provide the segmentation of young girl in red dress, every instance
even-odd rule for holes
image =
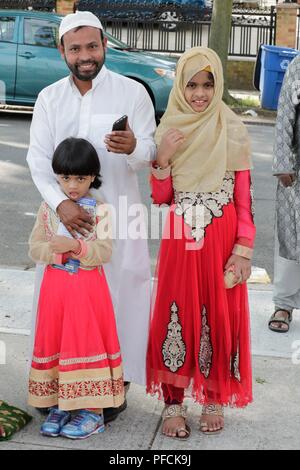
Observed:
[[[163,434],[184,440],[190,435],[190,429],[186,422],[186,409],[183,405],[184,396],[189,396],[203,405],[199,428],[205,433],[220,432],[224,426],[223,405],[243,407],[252,401],[249,316],[246,281],[251,273],[251,258],[255,235],[252,211],[249,138],[243,122],[222,102],[223,88],[223,72],[219,57],[211,49],[196,47],[183,54],[177,65],[176,77],[166,112],[159,125],[156,137],[158,145],[157,160],[152,169],[152,197],[155,204],[171,204],[160,249],[147,359],[147,392],[164,397]]]
[[[37,318],[34,349],[29,381],[29,404],[38,408],[50,408],[50,413],[41,428],[41,434],[54,437],[62,436],[74,439],[82,439],[104,430],[102,408],[118,407],[124,402],[124,392],[121,356],[113,308],[109,291],[102,265],[110,260],[112,249],[111,233],[107,206],[91,197],[89,193],[90,188],[99,188],[101,184],[99,159],[96,150],[87,140],[75,138],[68,138],[61,143],[55,151],[52,162],[52,167],[60,187],[67,197],[87,208],[94,221],[93,230],[84,237],[73,238],[62,225],[56,213],[44,201],[41,205],[30,239],[30,256],[34,261],[46,264],[39,300]],[[76,410],[75,417],[71,416],[70,410]]]

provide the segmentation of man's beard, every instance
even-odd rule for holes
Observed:
[[[101,60],[99,61],[92,60],[82,61],[76,64],[71,64],[65,59],[66,63],[68,67],[72,73],[78,80],[85,81],[89,81],[94,79],[98,75],[102,68],[105,61],[105,52]],[[96,66],[95,70],[89,73],[84,73],[84,74],[79,71],[79,66],[84,65],[89,65],[87,64],[92,64]]]

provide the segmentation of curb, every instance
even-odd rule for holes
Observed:
[[[274,119],[274,121],[256,120],[251,121],[253,120],[244,119],[242,118],[243,123],[246,125],[265,126],[274,127],[276,122]]]
[[[33,106],[29,106],[11,105],[1,105],[0,103],[0,112],[17,112],[32,113],[34,108]]]

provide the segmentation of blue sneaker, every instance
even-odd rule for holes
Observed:
[[[59,437],[61,430],[66,423],[71,420],[71,414],[67,411],[60,410],[56,407],[52,407],[48,416],[45,421],[42,425],[40,429],[41,434],[46,436],[55,437]]]
[[[60,435],[67,438],[74,439],[83,439],[87,438],[93,434],[103,432],[105,428],[104,425],[103,415],[97,415],[97,414],[84,409],[83,409],[67,424],[62,428]]]

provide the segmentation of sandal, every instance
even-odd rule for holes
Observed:
[[[286,333],[289,331],[291,320],[292,322],[292,312],[287,310],[283,308],[277,308],[271,316],[269,320],[268,325],[269,329],[275,332],[282,333]],[[282,323],[288,326],[287,327],[286,329],[278,328],[274,326],[272,326],[272,323]],[[288,319],[283,316],[274,316],[279,312],[286,312],[288,315]]]
[[[214,404],[210,404],[202,407],[202,412],[200,420],[200,431],[207,435],[211,435],[220,433],[223,429],[223,427],[220,427],[219,429],[212,431],[209,430],[209,425],[206,421],[201,421],[201,418],[206,415],[212,415],[219,416],[223,418],[224,418],[224,413],[223,406],[221,405]]]
[[[186,407],[182,405],[176,404],[174,405],[166,405],[163,411],[162,415],[163,423],[168,419],[176,417],[181,417],[185,419],[186,421],[187,416]],[[176,436],[172,436],[166,435],[164,432],[163,434],[170,438],[182,440],[186,440],[190,437],[191,431],[190,427],[186,424],[185,423],[185,427],[177,428],[176,431]],[[182,432],[186,433],[183,437],[178,434]]]

